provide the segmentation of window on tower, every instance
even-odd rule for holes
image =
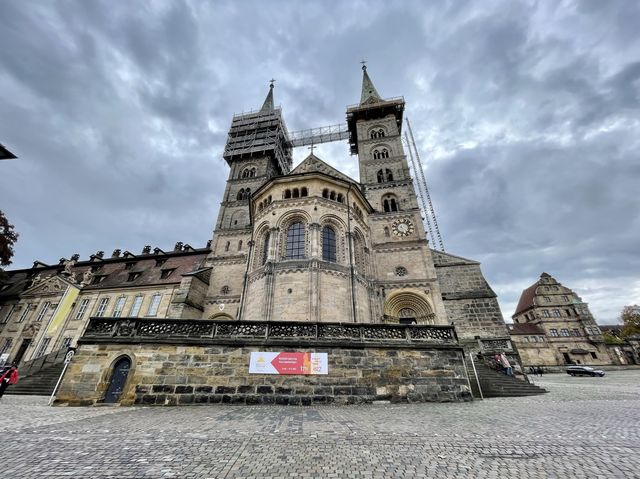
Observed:
[[[389,169],[382,169],[377,171],[377,179],[378,183],[393,181],[393,174],[391,170]]]
[[[394,212],[398,211],[398,205],[397,201],[395,197],[391,195],[389,195],[382,198],[382,204],[384,212]]]

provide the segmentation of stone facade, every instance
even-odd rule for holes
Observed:
[[[132,326],[125,320],[92,320],[57,396],[57,404],[90,405],[103,400],[115,362],[125,356],[131,359],[131,366],[120,400],[122,405],[143,404],[167,405],[217,403],[270,404],[355,403],[387,400],[395,402],[454,401],[471,400],[462,349],[458,347],[452,328],[420,326],[355,326],[331,323],[307,323],[306,330],[301,333],[295,323],[283,323],[279,332],[271,332],[269,323],[245,322],[242,328],[231,322],[202,321],[181,323],[142,319]],[[306,351],[328,353],[329,374],[300,376],[248,374],[250,352],[295,351],[302,348]],[[176,326],[188,324],[190,329],[180,328],[177,335]]]
[[[430,249],[401,137],[405,103],[403,98],[381,99],[364,70],[361,103],[347,108],[350,151],[357,156],[360,179],[352,179],[312,154],[292,169],[292,147],[281,110],[273,106],[273,86],[259,111],[234,116],[223,156],[229,167],[229,175],[211,240],[205,249],[186,248],[175,254],[145,248],[144,259],[170,262],[188,256],[180,270],[159,282],[164,268],[149,263],[145,268],[129,270],[129,264],[142,264],[142,258],[127,252],[109,260],[96,256],[88,262],[44,268],[69,288],[79,290],[68,311],[60,312],[60,324],[76,325],[69,345],[74,345],[91,316],[137,317],[150,307],[144,303],[132,314],[135,297],[162,297],[153,314],[160,318],[249,322],[254,321],[283,322],[294,321],[313,324],[333,323],[456,326],[462,346],[476,353],[506,352],[517,361],[495,295],[482,275],[478,262]],[[69,381],[98,401],[111,363],[96,363],[98,357],[115,356],[122,343],[100,344],[98,353],[85,341],[68,374]],[[139,397],[129,390],[127,404],[155,393],[153,387],[164,385],[166,374],[148,359],[154,348],[147,343],[138,347],[130,346],[132,363],[139,364],[146,375],[133,374],[150,388],[141,388]],[[395,355],[390,348],[371,348],[362,361],[383,364],[380,358],[389,357],[393,368],[413,357],[407,350]],[[426,369],[442,370],[439,364],[449,356],[439,351],[430,367],[430,355],[420,349],[416,375],[427,377]],[[351,348],[332,345],[336,360],[352,358]],[[28,280],[33,271],[12,273],[13,284]],[[81,286],[81,276],[87,271],[102,279]],[[10,301],[26,301],[27,290],[16,289]],[[192,388],[228,385],[209,382],[183,384]],[[176,342],[162,354],[176,356],[181,346]],[[188,349],[187,357],[206,356],[204,349]],[[369,388],[367,393],[354,396],[372,398],[373,382],[356,386]],[[246,345],[240,344],[227,353],[246,355]],[[100,376],[83,369],[82,361],[100,370]],[[430,390],[417,396],[439,400]],[[203,361],[208,364],[224,363],[214,356]],[[81,305],[91,306],[74,322]],[[64,325],[56,338],[72,332]],[[50,350],[62,346],[58,339]],[[130,281],[131,272],[141,276]],[[11,343],[13,358],[17,343]],[[66,272],[76,279],[64,278]],[[343,370],[335,363],[335,371]]]
[[[511,337],[517,345],[525,366],[560,366],[568,364],[606,365],[613,363],[601,332],[588,307],[576,293],[564,286],[547,273],[542,273],[538,281],[523,291],[515,312],[512,317],[514,322],[514,333]],[[520,325],[536,325],[539,332],[535,334],[522,333]],[[538,340],[542,337],[543,341]]]

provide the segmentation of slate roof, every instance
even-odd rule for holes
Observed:
[[[201,269],[210,250],[206,248],[188,250],[136,255],[130,255],[113,258],[98,259],[93,255],[91,260],[78,262],[73,266],[72,271],[77,284],[82,281],[84,272],[95,268],[94,277],[104,275],[104,280],[97,284],[91,284],[84,287],[88,290],[168,284],[179,284],[183,275]],[[38,266],[33,268],[11,271],[6,271],[6,277],[0,280],[0,301],[19,295],[33,285],[33,281],[39,274],[41,279],[46,279],[64,272],[64,264],[46,265],[37,261]],[[163,279],[161,271],[170,269],[175,270]],[[140,273],[132,281],[128,281],[130,273]],[[134,263],[131,268],[127,269],[127,263]],[[161,265],[156,266],[157,261],[164,261]]]
[[[546,335],[543,329],[537,325],[528,323],[515,323],[513,324],[508,324],[509,333],[512,335],[526,335],[531,334],[542,335]]]
[[[512,317],[513,317],[530,308],[534,306],[534,299],[535,295],[539,282],[536,282],[531,286],[525,289],[522,293],[517,306],[515,312]]]

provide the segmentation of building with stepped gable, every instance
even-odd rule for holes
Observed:
[[[572,364],[595,365],[606,365],[614,363],[611,358],[601,330],[589,310],[588,306],[574,291],[560,283],[549,274],[543,272],[538,281],[523,291],[513,316],[513,324],[509,326],[511,336],[520,354],[524,366],[543,366],[554,367]]]
[[[359,166],[359,179],[350,178],[311,152],[295,169],[292,164],[292,142],[280,108],[274,106],[273,83],[260,110],[234,116],[223,156],[229,167],[229,175],[211,240],[204,249],[178,247],[171,253],[145,248],[142,255],[115,253],[109,260],[95,254],[89,261],[64,260],[54,267],[37,263],[31,270],[13,271],[0,292],[2,329],[0,336],[11,359],[34,360],[67,345],[79,347],[59,392],[58,401],[76,404],[111,402],[157,404],[281,401],[292,403],[375,400],[444,401],[469,399],[470,387],[466,363],[471,354],[476,358],[504,351],[518,362],[495,294],[483,276],[478,262],[430,248],[401,138],[405,102],[403,98],[382,99],[364,68],[360,103],[346,108],[348,142]],[[266,377],[248,374],[249,354],[262,351],[307,351],[328,354],[329,377]],[[53,286],[58,296],[47,301]],[[39,267],[48,275],[37,277]]]

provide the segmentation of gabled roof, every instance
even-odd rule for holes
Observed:
[[[515,311],[512,317],[513,317],[530,308],[534,306],[534,299],[536,290],[540,282],[536,282],[531,286],[525,289],[522,293]]]
[[[288,175],[318,172],[342,179],[342,180],[355,183],[355,180],[342,173],[311,153],[297,166]]]

